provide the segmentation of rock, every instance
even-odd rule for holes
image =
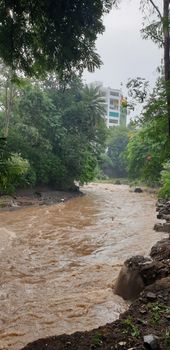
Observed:
[[[156,223],[158,224],[155,224],[153,229],[158,232],[163,232],[164,231],[163,226],[164,225],[160,223]],[[158,217],[158,216],[157,215],[157,217]]]
[[[142,314],[147,314],[147,313],[146,309],[141,309],[138,311]]]
[[[156,205],[157,205],[157,207],[156,209],[158,212],[157,218],[160,219],[166,220],[166,222],[167,223],[163,224],[163,232],[165,232],[170,233],[170,201],[162,200],[161,201],[159,200]],[[160,229],[156,230],[159,231],[159,230]]]
[[[125,346],[126,344],[126,342],[122,341],[117,344],[120,346]]]
[[[145,287],[144,283],[139,271],[140,271],[140,265],[145,264],[149,259],[142,256],[135,256],[125,261],[124,265],[122,267],[115,285],[114,292],[122,297],[127,300],[135,299]]]
[[[136,187],[134,190],[135,193],[142,193],[143,191],[140,187]]]
[[[157,219],[163,219],[163,214],[158,213],[160,214],[157,215]]]
[[[168,214],[169,215],[164,214],[163,216],[162,214],[162,218],[168,222],[170,222],[170,215]]]
[[[148,292],[146,295],[146,297],[150,300],[155,300],[157,298],[156,294],[152,292]]]
[[[162,298],[165,300],[166,296],[166,290],[168,291],[170,288],[170,277],[165,277],[167,278],[162,278],[158,280],[154,283],[146,287],[146,295],[148,291],[149,292],[153,292],[159,294],[160,297],[160,293],[162,296],[162,291],[164,291]]]
[[[147,277],[153,274],[152,260],[150,258],[137,255],[125,261],[125,262],[120,272],[117,280],[115,286],[114,292],[122,297],[127,300],[135,299],[135,298],[139,296],[140,292],[143,291],[143,290],[148,283],[145,283],[145,280],[147,280]],[[154,280],[152,276],[152,283],[153,281]]]
[[[143,257],[142,255],[137,255],[135,256],[134,256],[126,260],[124,264],[128,267],[134,270],[140,270],[141,268],[141,266],[143,266],[152,261],[151,258],[147,257]]]
[[[34,194],[39,198],[43,197],[42,196],[41,192],[35,191]]]
[[[137,298],[142,291],[148,286],[153,284],[161,279],[162,281],[170,275],[170,238],[166,238],[161,241],[157,242],[152,248],[150,254],[151,258],[147,258],[140,256],[136,256],[126,260],[120,272],[117,280],[115,284],[114,292],[122,297],[127,300],[131,300]],[[151,301],[157,300],[157,295],[150,290],[146,290],[146,298]]]
[[[164,223],[163,226],[163,231],[169,233],[170,233],[170,223],[168,222],[166,223]]]
[[[168,314],[164,316],[166,317],[166,320],[167,318],[170,322],[170,315]]]
[[[150,255],[154,260],[159,260],[161,261],[165,259],[170,259],[170,241],[169,237],[158,242],[153,246],[151,250]]]
[[[18,203],[15,201],[11,201],[11,207],[19,207]]]
[[[159,342],[159,338],[156,336],[152,334],[150,334],[145,336],[144,335],[143,341],[144,339],[144,345],[146,349],[151,350],[159,350],[160,348]]]
[[[115,185],[121,185],[121,181],[120,180],[116,180],[115,183]]]
[[[114,290],[115,294],[116,294],[122,297],[126,300],[128,300],[135,299],[140,293],[144,288],[144,284],[142,279],[138,271],[130,269],[124,265],[121,270],[119,274],[118,278],[116,282]]]

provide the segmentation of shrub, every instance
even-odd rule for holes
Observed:
[[[18,154],[12,154],[10,157],[5,160],[5,172],[1,172],[0,181],[0,191],[1,193],[8,194],[14,191],[17,187],[24,186],[25,183],[26,185],[28,180],[27,177],[28,172],[29,174],[30,169],[30,165],[28,161],[29,160],[24,159]]]
[[[164,198],[169,199],[170,197],[170,161],[169,161],[165,163],[163,169],[161,173],[161,180],[162,186],[160,190],[158,195],[159,195],[160,198]]]

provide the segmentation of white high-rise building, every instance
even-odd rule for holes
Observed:
[[[105,97],[106,105],[106,123],[108,128],[119,125],[123,125],[126,126],[127,113],[126,100],[123,96],[122,91],[118,89],[114,89],[109,87],[104,87],[102,82],[100,82],[96,81],[89,85],[96,87],[99,87],[101,92],[102,92]]]

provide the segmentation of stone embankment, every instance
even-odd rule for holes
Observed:
[[[170,201],[167,201],[162,199],[157,202],[157,207],[156,209],[158,213],[157,216],[158,219],[165,220],[165,222],[161,223],[155,224],[154,229],[159,232],[165,232],[170,233]]]
[[[125,262],[122,268],[115,286],[115,292],[125,298],[133,301],[128,311],[120,315],[119,320],[88,332],[77,332],[71,335],[64,334],[59,336],[50,337],[45,339],[41,339],[27,345],[22,350],[89,350],[95,349],[106,350],[166,350],[170,349],[170,237],[162,240],[152,247],[149,257],[145,258],[141,256],[132,257]],[[162,223],[155,226],[155,229],[162,230],[167,232],[170,225],[170,202],[161,201],[157,203],[158,218],[166,220],[166,223]]]

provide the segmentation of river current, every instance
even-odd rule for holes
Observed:
[[[115,320],[127,307],[127,303],[113,293],[114,284],[124,260],[133,255],[139,254],[147,255],[152,245],[164,235],[153,231],[153,227],[156,220],[155,205],[155,196],[145,193],[137,194],[131,191],[129,187],[121,185],[91,184],[82,189],[87,194],[58,205],[24,208],[14,211],[0,211],[0,350],[18,350],[28,343],[42,337],[91,329]]]

